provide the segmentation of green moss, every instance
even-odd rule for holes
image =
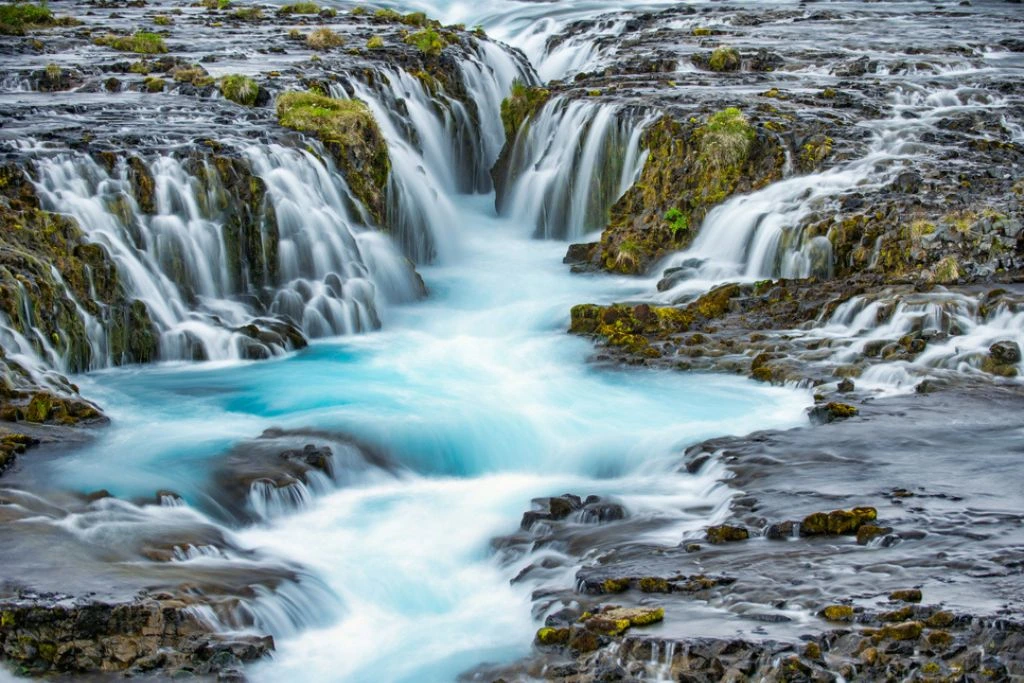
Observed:
[[[555,628],[545,627],[538,630],[536,635],[536,639],[539,644],[547,646],[562,645],[568,643],[571,633],[570,629],[564,628]]]
[[[277,12],[282,15],[316,15],[320,13],[320,7],[316,3],[310,2],[299,2],[282,6]]]
[[[195,65],[190,67],[181,67],[174,69],[171,73],[173,79],[177,82],[189,83],[197,87],[205,87],[213,84],[213,80],[205,69],[199,65]]]
[[[156,15],[153,19],[153,24],[160,26],[170,26],[174,23],[172,18],[166,15]]]
[[[231,18],[241,21],[257,22],[263,19],[263,13],[261,8],[257,7],[243,7],[245,8],[238,9],[231,13]]]
[[[289,92],[278,96],[276,108],[279,123],[283,126],[314,135],[327,145],[353,192],[366,206],[377,221],[383,223],[385,207],[384,194],[390,172],[390,162],[386,143],[368,107],[358,100],[335,99],[311,92]]]
[[[201,4],[204,8],[212,10],[225,10],[231,7],[231,0],[201,0]]]
[[[630,579],[606,579],[602,584],[602,592],[610,594],[620,593],[629,589],[630,583]]]
[[[16,621],[15,614],[11,611],[7,610],[0,613],[0,627],[7,628],[11,628],[16,625]]]
[[[893,601],[902,602],[919,603],[922,601],[923,597],[922,591],[918,589],[907,589],[905,590],[898,590],[889,594],[889,600]]]
[[[746,528],[728,525],[720,525],[707,528],[706,537],[709,543],[714,544],[721,544],[731,542],[736,542],[749,539],[749,532]]]
[[[445,46],[445,42],[440,33],[432,28],[426,28],[410,34],[404,39],[404,42],[415,47],[421,52],[429,56],[437,57],[441,54]]]
[[[708,61],[708,67],[715,72],[721,72],[738,71],[741,64],[740,56],[737,50],[731,47],[725,46],[720,46],[713,51]]]
[[[130,36],[121,36],[110,34],[93,39],[95,44],[109,47],[121,51],[143,54],[159,54],[168,52],[163,37],[158,34],[140,31]]]
[[[949,255],[940,260],[934,269],[934,278],[936,282],[943,283],[951,283],[957,281],[961,276],[961,272],[959,264],[955,256]]]
[[[714,35],[712,29],[704,27],[695,27],[692,31],[692,36],[702,37]]]
[[[164,79],[157,77],[147,77],[144,81],[144,85],[147,91],[153,93],[165,91],[166,83]]]
[[[638,585],[640,590],[645,593],[666,593],[670,592],[671,588],[669,583],[666,579],[658,577],[645,577],[640,579]]]
[[[915,640],[920,637],[923,631],[923,623],[916,621],[910,621],[899,624],[885,626],[878,631],[877,638],[884,640],[891,640],[900,641]]]
[[[551,95],[550,91],[544,88],[529,86],[521,81],[517,80],[512,83],[511,94],[501,103],[501,115],[507,139],[514,140],[521,127],[547,103]]]
[[[852,606],[846,605],[831,605],[824,608],[821,612],[821,616],[830,621],[845,622],[852,621],[854,614],[854,610]]]
[[[369,49],[379,49],[384,47],[385,45],[383,38],[375,35],[368,39],[366,46]]]
[[[0,5],[0,34],[15,35],[22,35],[29,29],[49,26],[54,23],[54,16],[45,4],[15,2]]]
[[[306,38],[306,42],[309,47],[318,50],[326,50],[344,45],[345,41],[343,37],[329,28],[323,27],[312,31]]]
[[[259,87],[255,80],[247,76],[236,74],[223,76],[219,82],[219,90],[225,98],[232,101],[245,106],[252,106],[255,102],[259,93]]]

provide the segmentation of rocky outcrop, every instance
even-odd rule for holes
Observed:
[[[274,649],[273,638],[241,635],[225,636],[214,633],[185,602],[168,598],[144,596],[132,601],[110,603],[51,596],[0,600],[0,658],[14,664],[21,673],[34,676],[62,674],[93,674],[104,672],[138,675],[160,670],[164,675],[204,675],[237,671],[242,664],[252,662],[268,655]]]

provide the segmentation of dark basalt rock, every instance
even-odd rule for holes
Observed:
[[[243,665],[265,657],[275,648],[271,637],[215,634],[190,611],[188,603],[178,600],[141,597],[131,602],[109,603],[67,599],[56,596],[0,600],[0,655],[32,675],[120,673],[138,675],[158,669],[170,677],[176,672],[189,675],[207,675],[235,671]]]

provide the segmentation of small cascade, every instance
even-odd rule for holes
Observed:
[[[650,119],[637,112],[628,111],[616,105],[596,104],[578,100],[557,99],[550,102],[521,129],[509,153],[505,177],[499,180],[497,207],[500,214],[512,217],[518,222],[533,226],[537,236],[549,239],[575,239],[607,225],[610,207],[634,182],[646,159],[646,153],[640,151],[639,139]]]
[[[74,216],[90,241],[103,246],[116,264],[126,296],[144,303],[159,335],[160,360],[218,360],[272,356],[293,348],[300,336],[321,337],[370,331],[379,327],[381,306],[415,299],[422,288],[411,267],[383,234],[363,227],[353,207],[357,206],[338,172],[313,153],[274,145],[251,146],[241,149],[240,169],[220,172],[212,159],[158,156],[148,161],[121,158],[109,171],[89,156],[69,154],[37,158],[38,190],[45,209]],[[120,363],[123,359],[111,357],[103,326],[81,311],[93,349],[92,368]],[[252,176],[242,190],[228,184],[233,173]]]
[[[254,481],[250,488],[248,504],[252,511],[260,520],[267,521],[309,507],[317,497],[325,495],[336,488],[335,482],[325,474],[317,471],[311,471],[306,474],[307,481],[297,481],[281,487],[266,479]]]
[[[443,257],[453,241],[451,228],[457,221],[453,196],[489,192],[493,189],[490,171],[504,144],[504,134],[500,117],[501,102],[516,79],[532,82],[535,78],[530,67],[510,53],[490,43],[477,42],[472,53],[458,63],[463,82],[448,86],[463,88],[468,96],[464,99],[446,91],[444,82],[426,73],[414,75],[400,69],[382,69],[376,73],[371,85],[354,81],[347,86],[331,85],[331,96],[346,98],[354,95],[369,106],[388,144],[392,167],[388,191],[388,226],[408,256],[419,264]]]
[[[864,356],[885,356],[888,350],[914,349],[914,360],[873,366],[866,371],[863,379],[881,385],[901,385],[913,382],[929,370],[976,371],[983,370],[992,345],[998,342],[1013,342],[1024,348],[1024,305],[1013,299],[988,303],[960,293],[938,291],[882,301],[859,296],[841,304],[821,326],[811,330],[810,335],[836,339],[851,339],[851,343],[833,353],[833,361],[840,363],[853,362]],[[1015,363],[1019,377],[1024,374],[1024,361]]]
[[[818,173],[788,178],[747,195],[735,196],[710,211],[701,226],[699,234],[689,249],[670,256],[661,265],[662,269],[684,268],[694,281],[704,283],[733,279],[830,277],[833,267],[832,245],[827,236],[805,234],[804,220],[816,212],[825,213],[835,210],[834,200],[851,191],[868,192],[887,185],[916,157],[929,153],[929,147],[921,142],[922,136],[936,129],[935,124],[949,114],[1002,106],[1002,101],[981,94],[974,88],[943,88],[935,91],[897,89],[891,99],[891,117],[865,123],[874,134],[866,156]],[[679,292],[674,288],[661,298],[672,300]]]

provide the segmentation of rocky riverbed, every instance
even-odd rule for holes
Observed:
[[[0,592],[0,658],[21,676],[354,680],[1017,680],[1024,676],[1024,560],[1019,475],[1024,329],[1024,49],[1020,3],[996,1],[771,3],[513,3],[469,9],[426,1],[395,9],[386,3],[74,2],[0,5],[0,370],[0,543],[6,550]]]

